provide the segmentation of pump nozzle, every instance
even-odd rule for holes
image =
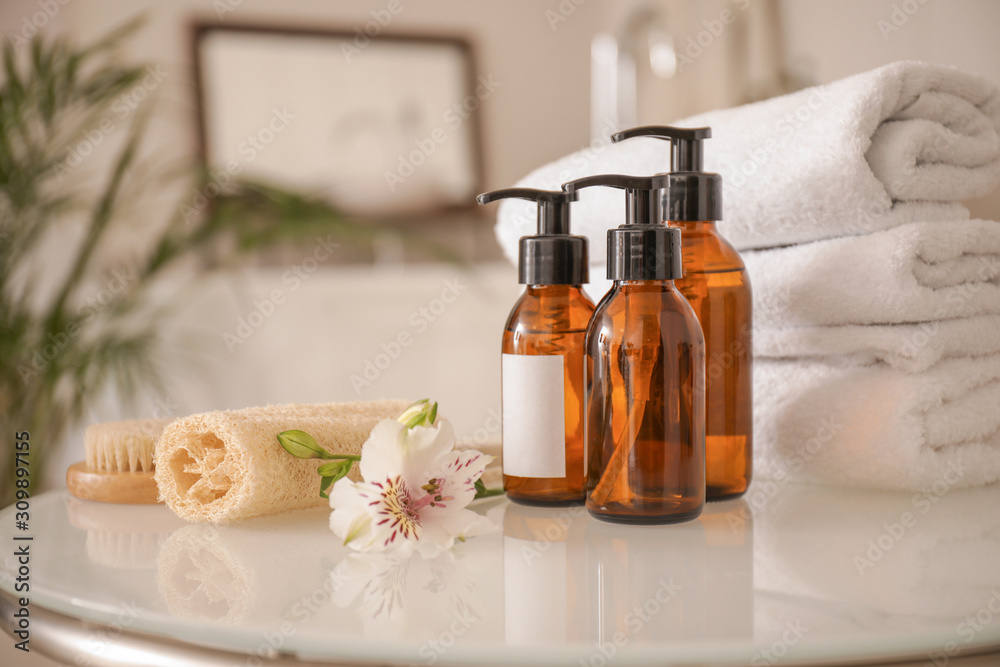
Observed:
[[[654,224],[659,222],[659,215],[657,191],[666,186],[666,174],[647,177],[615,174],[605,174],[583,177],[563,184],[563,191],[574,196],[581,189],[594,186],[604,186],[624,189],[626,194],[626,224]]]
[[[553,191],[528,188],[507,188],[484,193],[477,196],[477,202],[482,206],[502,199],[513,198],[535,201],[538,205],[538,234],[569,234],[569,203],[577,200],[576,194],[563,191]]]
[[[629,138],[644,136],[671,141],[671,172],[701,171],[703,167],[703,140],[711,137],[711,127],[693,128],[680,128],[669,126],[643,126],[619,132],[612,135],[612,141],[616,143]]]
[[[720,220],[722,216],[722,186],[721,175],[703,172],[703,140],[711,137],[711,128],[680,128],[668,126],[643,126],[612,134],[612,141],[617,142],[630,138],[644,136],[671,141],[671,171],[661,199],[663,219],[667,221],[689,221]]]
[[[583,177],[563,184],[563,190],[574,195],[581,189],[594,186],[604,186],[624,189],[626,194],[626,207],[625,224],[608,232],[607,277],[612,280],[671,280],[682,277],[680,231],[661,224],[658,212],[658,192],[666,186],[669,174],[660,174],[653,176],[634,176],[614,174]]]
[[[589,279],[588,258],[588,245],[586,237],[570,235],[570,203],[578,198],[575,192],[541,190],[529,188],[507,188],[484,193],[477,196],[477,202],[482,205],[503,199],[514,198],[534,201],[537,205],[537,235],[522,237],[519,242],[519,283],[524,284],[565,285],[578,285],[587,283]]]

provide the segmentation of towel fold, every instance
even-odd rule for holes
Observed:
[[[763,478],[919,491],[928,489],[947,471],[954,471],[952,488],[977,486],[1000,480],[1000,355],[942,360],[922,374],[907,374],[883,365],[862,366],[803,359],[790,360],[756,359],[754,371],[755,423],[755,473]]]
[[[845,362],[861,365],[883,362],[895,369],[910,373],[923,372],[942,359],[1000,354],[1000,315],[985,316],[906,324],[787,327],[783,328],[755,328],[752,347],[757,357],[780,358],[812,357],[834,362],[838,359]]]
[[[1000,182],[1000,88],[980,77],[952,68],[916,62],[898,62],[863,74],[746,106],[706,113],[675,122],[682,127],[712,126],[713,136],[705,146],[705,168],[723,175],[725,207],[719,231],[738,249],[764,248],[872,232],[919,220],[953,220],[969,218],[967,209],[955,202],[989,192]],[[520,181],[519,186],[553,188],[570,179],[597,173],[650,174],[669,170],[669,143],[640,137],[619,144],[593,146],[538,169]],[[606,229],[622,224],[623,194],[602,187],[581,192],[581,200],[573,206],[574,232],[589,236],[594,249],[604,248]],[[518,237],[533,233],[536,217],[531,203],[507,199],[499,208],[496,235],[507,257],[516,262]],[[603,263],[603,251],[591,252],[595,263]]]
[[[750,251],[742,253],[753,284],[755,325],[760,328],[826,325],[909,323],[1000,313],[1000,222],[971,220],[943,224],[926,222],[905,224],[893,229],[862,236],[828,240],[763,251]]]
[[[383,419],[395,419],[410,403],[399,400],[309,405],[295,404],[196,414],[176,421],[166,428],[157,444],[155,463],[156,479],[161,498],[180,517],[188,520],[221,523],[327,504],[320,496],[320,478],[315,472],[321,460],[301,460],[287,453],[277,441],[277,434],[294,429],[306,431],[331,452],[358,455],[374,426]],[[361,479],[356,464],[348,475],[353,479]]]

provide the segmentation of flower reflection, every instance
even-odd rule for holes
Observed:
[[[396,636],[424,636],[427,632],[451,626],[456,619],[472,624],[483,618],[484,612],[476,596],[475,573],[471,566],[473,559],[459,549],[440,553],[432,558],[426,558],[418,552],[403,554],[389,552],[377,553],[351,552],[339,563],[331,574],[334,586],[333,602],[341,608],[352,608],[363,623],[366,636],[375,636],[390,630]]]

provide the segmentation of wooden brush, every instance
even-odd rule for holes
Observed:
[[[158,491],[154,476],[154,456],[156,443],[163,430],[172,420],[166,419],[145,419],[139,420],[93,424],[86,429],[84,439],[86,460],[69,466],[66,479],[68,490],[74,496],[81,499],[112,503],[143,504],[153,504],[158,502]]]

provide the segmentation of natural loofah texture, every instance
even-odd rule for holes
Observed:
[[[101,423],[89,425],[85,432],[84,441],[87,469],[98,472],[152,472],[155,446],[158,438],[164,429],[173,420],[167,419],[142,419],[138,420]]]
[[[277,442],[277,435],[283,431],[297,429],[307,432],[332,453],[359,455],[373,427],[382,419],[395,419],[411,402],[403,400],[308,405],[294,404],[198,414],[174,422],[164,432],[158,444],[155,458],[156,478],[161,499],[180,517],[190,521],[228,522],[325,504],[320,495],[320,478],[315,469],[324,461],[297,459],[286,452]],[[350,479],[361,480],[355,464],[349,474]]]

